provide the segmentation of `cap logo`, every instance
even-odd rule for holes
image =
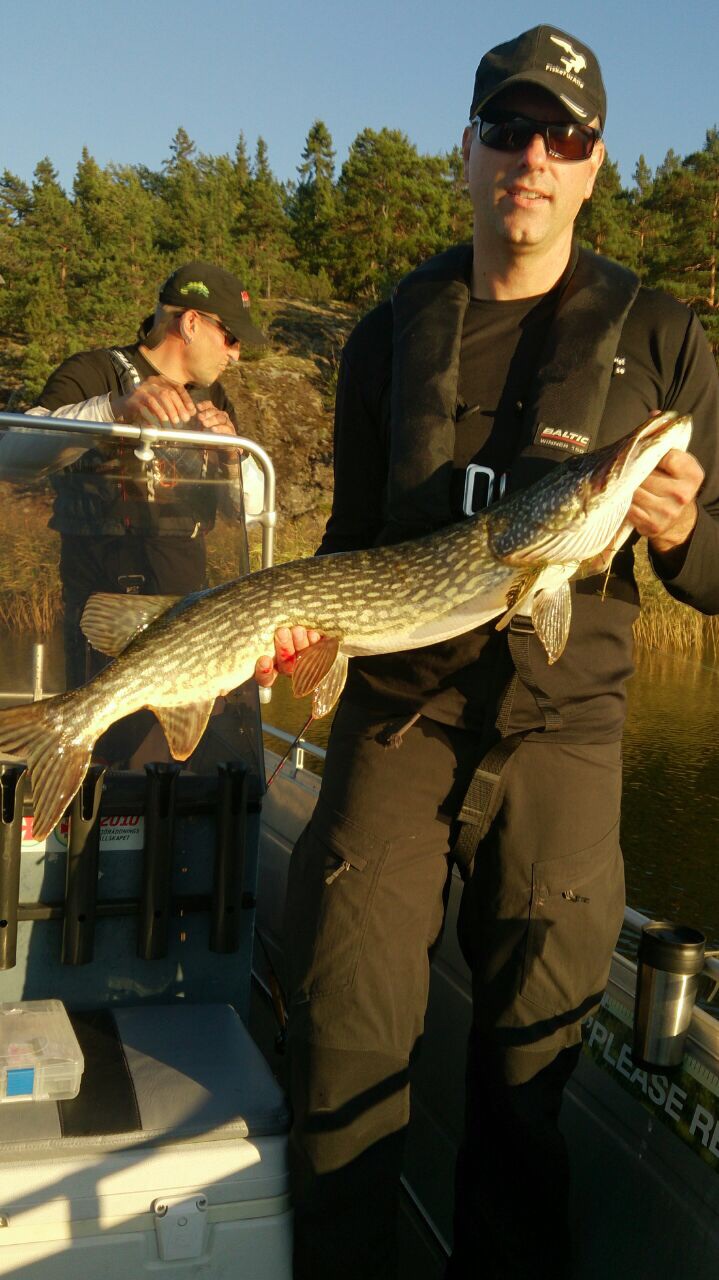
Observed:
[[[241,291],[241,296],[243,307],[246,309],[250,307],[250,297],[248,292],[244,290]]]
[[[179,289],[180,293],[185,296],[191,293],[196,293],[208,299],[210,295],[210,289],[201,281],[190,281]]]
[[[545,66],[546,70],[565,77],[582,89],[584,88],[584,82],[577,77],[587,66],[586,58],[575,50],[569,41],[555,35],[551,35],[550,40],[565,51],[564,56],[560,57],[561,67],[548,61]]]

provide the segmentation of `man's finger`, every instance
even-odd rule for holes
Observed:
[[[271,687],[277,677],[277,673],[272,659],[268,656],[264,655],[257,660],[255,667],[255,680],[260,687]]]
[[[291,674],[295,664],[296,654],[292,631],[287,627],[277,628],[274,639],[275,647],[275,664],[278,671],[282,674]]]

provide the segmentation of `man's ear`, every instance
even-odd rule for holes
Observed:
[[[463,131],[462,142],[463,168],[463,175],[466,182],[468,179],[468,173],[469,159],[474,133],[474,127],[468,124]]]
[[[186,345],[192,341],[197,327],[197,312],[192,310],[187,310],[182,313],[179,320],[179,329],[181,337]]]

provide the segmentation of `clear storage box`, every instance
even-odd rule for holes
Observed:
[[[64,1006],[60,1000],[39,1000],[11,1003],[0,1003],[0,1103],[39,1101],[56,1101],[73,1098],[78,1094],[84,1066],[84,1058]]]

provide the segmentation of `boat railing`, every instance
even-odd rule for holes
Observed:
[[[169,422],[155,426],[150,424],[137,425],[120,423],[103,423],[0,411],[0,429],[22,434],[42,432],[87,439],[88,444],[112,441],[123,441],[135,443],[137,456],[148,462],[153,458],[153,446],[164,444],[195,447],[225,450],[241,450],[254,457],[262,469],[264,483],[263,508],[260,513],[246,515],[247,526],[259,524],[262,530],[262,568],[272,565],[274,557],[274,531],[276,524],[276,479],[274,466],[267,452],[256,442],[244,436],[218,434],[173,427]]]
[[[262,726],[263,733],[291,745],[291,750],[283,767],[292,776],[305,767],[305,755],[309,755],[323,761],[326,756],[326,750],[318,745],[263,721]]]

